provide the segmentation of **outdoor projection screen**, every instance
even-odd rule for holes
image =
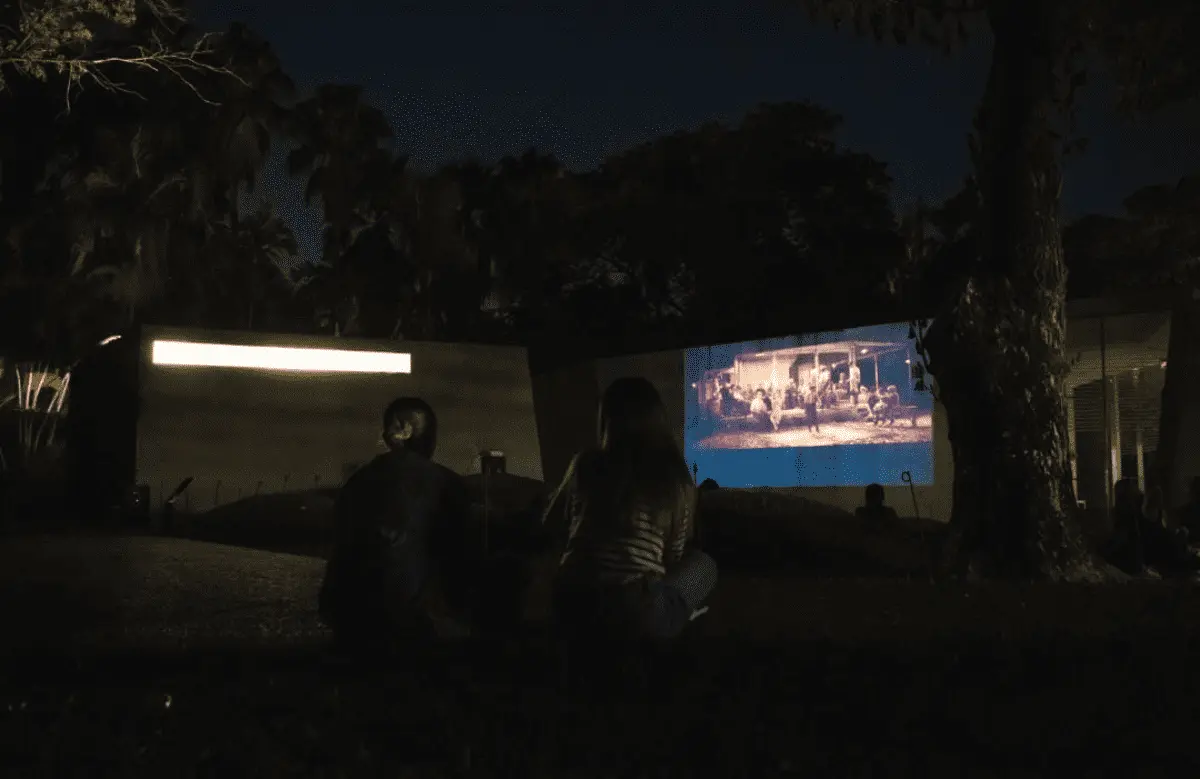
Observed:
[[[874,483],[899,486],[906,471],[916,486],[933,484],[932,395],[917,390],[912,365],[916,358],[908,335],[909,324],[891,324],[768,340],[690,349],[685,353],[686,403],[685,447],[688,461],[698,466],[700,478],[712,478],[727,487],[859,487]]]

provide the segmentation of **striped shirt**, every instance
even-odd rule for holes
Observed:
[[[681,559],[692,530],[692,515],[694,511],[694,492],[688,496],[681,516],[672,516],[673,512],[654,512],[645,507],[636,508],[630,515],[615,522],[611,518],[592,516],[585,496],[579,493],[573,467],[561,490],[561,506],[568,531],[566,549],[560,561],[560,568],[578,573],[586,572],[598,582],[606,584],[623,584],[646,578],[657,579],[665,575],[667,567]],[[550,513],[556,513],[556,507],[552,505]]]

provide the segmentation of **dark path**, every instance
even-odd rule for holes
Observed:
[[[169,647],[199,643],[253,644],[309,641],[324,634],[314,610],[324,562],[313,558],[168,538],[49,537],[9,539],[0,544],[0,619],[8,627],[3,644],[12,651],[46,648],[66,649],[79,643],[95,649],[136,646]]]
[[[316,614],[316,600],[325,563],[320,559],[181,539],[145,537],[47,537],[9,539],[0,544],[0,620],[10,628],[3,643],[9,650],[79,645],[95,649],[160,648],[195,646],[240,648],[310,644],[327,638]],[[1018,641],[1064,636],[1145,635],[1167,631],[1187,637],[1200,629],[1200,593],[1194,586],[1147,582],[1107,586],[995,585],[968,588],[899,579],[824,579],[730,574],[721,580],[709,615],[695,624],[697,636],[752,642],[841,641],[857,643],[932,642],[994,637]]]

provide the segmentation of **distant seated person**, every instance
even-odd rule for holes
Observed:
[[[1173,532],[1163,525],[1161,515],[1154,511],[1153,503],[1147,505],[1135,479],[1123,478],[1114,485],[1113,532],[1101,553],[1112,564],[1130,575],[1139,575],[1150,567],[1164,576],[1192,574],[1197,568],[1197,560],[1187,547],[1186,533]]]
[[[717,581],[717,566],[711,557],[692,547],[696,493],[694,481],[675,439],[667,413],[655,388],[643,378],[622,378],[608,387],[601,401],[598,429],[599,446],[578,453],[547,509],[545,524],[557,528],[563,550],[554,585],[554,612],[556,621],[570,636],[592,639],[671,638],[679,635],[697,614]]]
[[[868,419],[875,420],[877,415],[878,410],[882,408],[880,394],[878,390],[873,389],[869,389],[866,399],[866,407],[868,411]]]
[[[1200,477],[1195,477],[1190,485],[1188,502],[1177,510],[1177,522],[1178,526],[1187,530],[1189,543],[1195,545],[1200,543]]]
[[[883,406],[882,415],[885,420],[890,424],[894,424],[899,410],[899,405],[900,401],[898,389],[896,385],[889,385],[883,394],[882,399]]]
[[[894,521],[898,518],[896,511],[892,508],[885,505],[885,492],[883,486],[879,484],[870,484],[865,491],[865,504],[855,509],[855,516],[861,519],[869,520],[873,522]]]
[[[430,405],[417,398],[400,398],[387,407],[383,420],[383,438],[388,450],[352,475],[342,488],[335,503],[335,542],[319,597],[320,614],[342,647],[353,650],[389,650],[436,636],[455,636],[465,634],[470,561],[465,539],[470,515],[470,502],[464,482],[457,474],[431,460],[436,446],[437,419]]]

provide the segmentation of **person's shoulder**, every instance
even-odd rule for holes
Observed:
[[[457,486],[466,484],[465,477],[447,466],[430,460],[426,460],[431,471],[437,474],[446,484]]]
[[[354,470],[347,478],[343,484],[343,489],[355,485],[359,484],[371,478],[379,472],[385,465],[385,459],[388,455],[385,454],[376,456],[370,460],[357,466]]]

